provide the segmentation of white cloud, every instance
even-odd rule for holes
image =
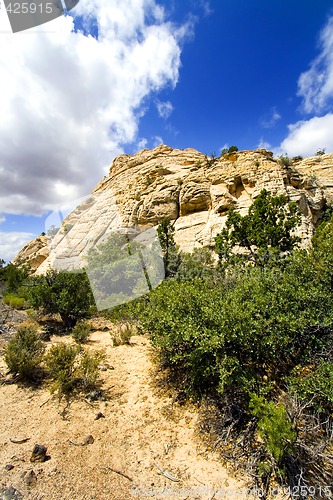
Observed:
[[[23,247],[31,240],[37,235],[25,232],[0,232],[0,259],[4,259],[6,262],[10,262]]]
[[[148,140],[145,138],[141,138],[137,144],[138,151],[139,150],[145,149],[148,143]]]
[[[265,128],[273,128],[276,124],[281,118],[281,116],[278,112],[276,108],[277,107],[272,107],[268,115],[264,117],[260,120],[260,122],[261,126]]]
[[[5,215],[0,214],[0,224],[6,221],[5,217],[3,216]]]
[[[333,16],[331,16],[320,34],[320,53],[311,63],[309,70],[300,75],[298,83],[298,95],[303,98],[303,107],[305,112],[309,113],[314,112],[318,113],[329,110],[332,103],[333,95]]]
[[[308,120],[300,121],[294,124],[288,126],[289,131],[288,135],[281,144],[279,150],[275,153],[286,153],[291,156],[301,155],[306,156],[314,155],[318,149],[325,148],[327,152],[333,152],[333,113],[328,113],[327,115],[320,117],[315,117]]]
[[[153,136],[153,147],[156,147],[162,144],[163,144],[163,138],[159,136],[155,136],[154,138]]]
[[[121,153],[123,144],[135,142],[144,100],[166,86],[175,87],[180,66],[181,43],[194,28],[190,21],[180,28],[165,20],[164,10],[153,0],[81,0],[73,12],[82,16],[84,26],[98,26],[98,39],[73,30],[73,18],[62,17],[33,30],[15,34],[1,34],[0,97],[0,212],[38,214],[57,205],[69,197],[75,198],[90,191],[92,186],[105,174],[114,156]],[[0,16],[0,30],[8,29],[4,16]]]
[[[257,146],[257,148],[265,149],[269,151],[271,150],[272,146],[269,142],[265,141],[263,137],[261,137],[259,142]]]
[[[170,101],[167,101],[163,102],[158,100],[156,101],[156,105],[158,112],[159,116],[164,119],[165,119],[169,118],[172,113],[174,109]]]

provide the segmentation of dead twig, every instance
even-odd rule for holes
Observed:
[[[30,440],[32,438],[28,437],[26,438],[20,439],[10,438],[10,441],[13,443],[17,444],[21,444],[26,442]]]
[[[155,459],[154,462],[156,466],[164,476],[172,481],[177,482],[181,481],[180,480],[171,475],[171,474],[160,467],[158,463],[157,463]]]
[[[41,404],[40,403],[40,408],[44,406],[46,403],[47,405],[47,402],[52,398],[48,398],[48,399]]]
[[[122,476],[132,482],[133,482],[133,479],[131,477],[124,473],[120,471],[109,466],[105,466],[105,468],[117,474]]]

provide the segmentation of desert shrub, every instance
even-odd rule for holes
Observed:
[[[218,274],[212,251],[207,248],[200,248],[194,249],[192,253],[181,253],[179,257],[179,264],[176,276],[177,279],[192,280],[195,278],[208,278],[214,275]]]
[[[3,302],[13,308],[16,309],[20,310],[24,308],[25,302],[25,298],[21,297],[18,296],[13,294],[5,293],[3,296]]]
[[[280,155],[278,159],[278,163],[283,166],[288,167],[292,165],[293,164],[293,160],[290,158],[289,158],[287,154],[283,155]]]
[[[130,340],[132,335],[136,332],[135,326],[129,322],[125,322],[127,323],[120,323],[117,325],[116,332],[112,333],[113,339],[113,345],[116,346],[127,344],[130,344]]]
[[[86,390],[89,390],[95,387],[96,385],[99,373],[99,369],[98,368],[100,364],[105,358],[104,354],[100,352],[92,352],[85,349],[81,355],[77,372],[80,381],[80,385]]]
[[[28,276],[29,272],[28,268],[25,266],[20,267],[11,263],[10,263],[2,269],[2,280],[4,280],[6,285],[6,291],[9,293],[16,293],[23,283],[24,283]]]
[[[29,290],[29,302],[32,307],[42,310],[46,314],[60,314],[62,320],[66,328],[73,328],[78,320],[88,316],[92,311],[94,302],[92,293],[87,275],[84,273],[60,272],[53,270],[48,272],[45,276],[39,276],[32,278]]]
[[[305,403],[316,412],[317,412],[324,417],[331,415],[333,410],[333,360],[329,361],[322,359],[318,362],[317,366],[313,365],[303,367],[301,366],[296,366],[288,380],[289,389],[292,393],[296,394],[298,398],[303,404]]]
[[[91,327],[88,323],[84,321],[81,321],[77,323],[76,324],[72,330],[72,336],[75,341],[79,344],[86,343],[88,339],[91,332]]]
[[[8,343],[5,354],[5,361],[9,369],[13,374],[17,374],[20,379],[30,381],[35,380],[41,374],[41,363],[43,358],[44,346],[43,342],[40,340],[35,328],[27,326],[25,327],[21,327],[11,340]]]
[[[52,346],[46,357],[46,366],[52,382],[51,387],[52,392],[57,391],[59,396],[68,395],[73,391],[88,390],[95,386],[98,378],[98,365],[104,360],[104,354],[100,352],[93,352],[83,349],[77,345],[71,345],[64,343],[60,343]]]
[[[258,418],[257,425],[260,437],[266,442],[268,452],[272,455],[277,465],[281,464],[287,453],[291,451],[292,447],[296,440],[296,433],[288,417],[285,407],[281,403],[277,405],[272,401],[265,401],[262,397],[252,394],[249,406],[251,414]]]
[[[80,351],[80,346],[74,346],[63,343],[58,343],[60,344],[53,345],[46,356],[46,366],[52,382],[51,389],[52,392],[57,391],[61,395],[71,392],[77,384],[77,357]]]

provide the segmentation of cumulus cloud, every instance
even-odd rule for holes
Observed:
[[[170,101],[168,101],[162,102],[158,100],[156,101],[156,105],[158,112],[159,116],[164,119],[165,119],[169,118],[172,113],[174,108],[173,107]]]
[[[279,151],[281,153],[286,153],[291,156],[301,155],[306,156],[314,155],[318,149],[325,148],[327,152],[333,152],[333,136],[332,132],[333,128],[333,113],[329,113],[321,117],[314,117],[308,120],[300,121],[294,124],[288,126],[289,131],[288,135],[281,144]]]
[[[281,116],[278,112],[276,108],[277,107],[273,107],[267,115],[263,117],[260,121],[261,126],[264,128],[273,128],[276,124],[281,118]]]
[[[190,23],[177,28],[167,20],[163,8],[158,5],[156,0],[81,0],[72,12],[79,16],[80,25],[71,17],[62,17],[33,30],[16,34],[1,34],[0,97],[0,212],[39,214],[58,205],[68,198],[76,198],[89,192],[94,184],[105,174],[112,159],[122,152],[123,145],[137,141],[138,121],[143,112],[143,102],[151,94],[157,92],[166,86],[174,87],[177,83],[180,64],[181,43],[193,27]],[[6,31],[5,16],[1,16],[0,30]],[[82,31],[74,30],[79,25]]]
[[[6,262],[10,262],[19,251],[31,240],[36,236],[32,233],[22,232],[0,232],[0,258],[5,260]]]
[[[319,55],[313,60],[308,70],[300,75],[298,82],[298,95],[303,98],[303,108],[305,112],[310,113],[315,112],[318,114],[324,111],[328,111],[328,106],[332,105],[333,97],[333,15],[328,20],[320,35],[319,45],[320,51]]]

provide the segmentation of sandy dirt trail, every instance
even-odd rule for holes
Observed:
[[[199,412],[194,404],[179,405],[170,394],[156,385],[156,367],[152,360],[152,352],[148,338],[141,336],[132,337],[131,344],[113,347],[109,331],[97,331],[92,334],[88,346],[93,349],[104,350],[106,357],[104,371],[100,372],[104,389],[109,397],[104,401],[90,402],[82,398],[71,401],[69,405],[50,394],[47,388],[33,390],[15,385],[0,385],[0,488],[13,486],[26,498],[38,500],[111,500],[155,498],[184,499],[244,498],[245,484],[222,465],[217,454],[208,450],[197,435]],[[31,451],[36,443],[47,446],[48,461],[38,464],[30,462]],[[82,443],[87,435],[93,435],[94,443],[77,447],[69,442]],[[0,334],[0,372],[4,373],[3,344]],[[31,476],[31,469],[36,475],[31,486],[27,486],[27,477]],[[64,337],[52,337],[52,343],[63,341]],[[10,439],[19,440],[31,438],[23,443],[13,443]],[[96,420],[96,415],[100,412],[105,416]],[[12,470],[6,470],[6,465],[13,465]]]

